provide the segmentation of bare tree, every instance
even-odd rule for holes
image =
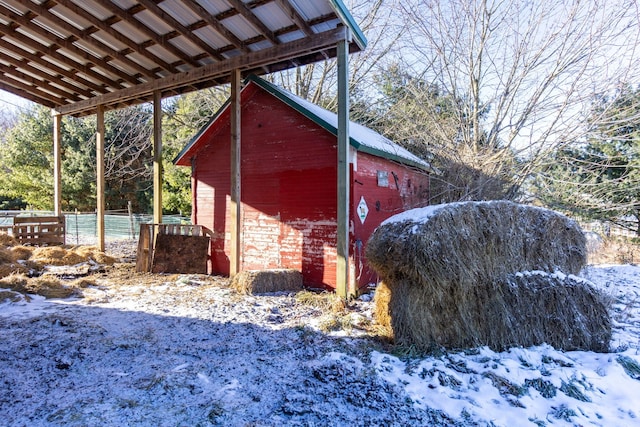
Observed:
[[[398,27],[404,25],[402,19],[390,5],[389,0],[349,0],[344,2],[354,16],[367,39],[367,48],[363,51],[349,57],[349,88],[352,95],[359,92],[367,92],[367,88],[371,86],[377,73],[384,69],[387,60],[391,58],[390,53],[397,49],[398,41],[404,32]],[[268,77],[271,81],[316,104],[333,111],[337,110],[337,62],[334,58],[323,62],[315,63],[277,73]],[[370,102],[375,102],[373,95]]]
[[[408,22],[401,43],[403,65],[421,80],[439,88],[454,100],[455,136],[451,131],[450,123],[440,128],[440,135],[412,134],[413,140],[422,140],[429,150],[447,160],[449,165],[459,165],[504,183],[502,194],[484,194],[482,188],[492,179],[452,184],[470,187],[458,192],[460,198],[518,197],[527,178],[542,164],[549,150],[578,139],[587,131],[583,120],[593,94],[621,81],[637,78],[638,65],[635,53],[639,36],[637,5],[635,1],[593,1],[571,0],[551,2],[516,0],[405,0],[396,4],[397,10]],[[435,115],[431,118],[435,122],[442,119]]]

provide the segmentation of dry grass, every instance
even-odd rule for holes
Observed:
[[[8,248],[0,247],[0,264],[14,263],[15,259],[13,252]]]
[[[43,276],[30,279],[27,284],[27,293],[40,295],[46,298],[67,298],[73,296],[82,296],[81,292],[77,289],[64,284],[58,279],[54,277]]]
[[[7,289],[24,294],[32,294],[44,296],[46,298],[67,298],[73,296],[81,296],[80,290],[73,286],[67,285],[55,277],[45,276],[34,278],[30,278],[23,274],[12,274],[8,276],[0,279],[0,288]]]
[[[49,265],[58,266],[79,264],[88,260],[88,258],[77,252],[58,246],[53,246],[49,247],[36,247],[32,253],[32,260],[42,265]]]
[[[500,350],[513,346],[527,346],[547,342],[559,348],[606,351],[610,329],[609,319],[599,294],[588,285],[567,278],[517,275],[521,271],[561,271],[576,275],[586,263],[585,237],[576,223],[559,214],[546,210],[505,202],[469,202],[449,205],[438,210],[425,222],[406,221],[386,224],[378,228],[369,241],[366,252],[368,260],[381,277],[390,293],[387,298],[384,285],[376,302],[376,316],[380,325],[386,325],[384,304],[387,300],[393,336],[397,343],[414,347],[422,351],[433,351],[439,347],[464,348],[485,345]]]
[[[92,260],[99,264],[108,265],[113,265],[116,260],[92,247],[74,247],[70,248],[58,246],[46,247],[30,247],[19,245],[15,239],[5,234],[0,234],[0,288],[7,289],[25,294],[36,294],[51,298],[63,298],[82,295],[80,289],[95,285],[95,280],[82,278],[65,284],[54,276],[28,277],[27,274],[40,275],[46,266],[70,266],[88,262]]]
[[[75,252],[86,260],[91,259],[97,263],[107,265],[112,265],[116,263],[116,258],[110,256],[98,250],[98,248],[94,246],[82,246],[74,248]]]
[[[11,252],[13,253],[14,259],[25,260],[29,260],[31,257],[33,252],[33,248],[31,247],[20,245],[15,246],[11,247]]]
[[[0,232],[0,246],[13,246],[17,244],[17,242],[15,238],[3,232]]]
[[[391,321],[391,315],[389,306],[391,299],[391,290],[385,282],[380,282],[376,288],[374,296],[374,319],[381,329],[381,334],[387,337],[393,337],[393,331]]]
[[[589,264],[636,264],[640,262],[640,245],[633,239],[618,237],[603,239],[600,243],[593,251],[589,252],[588,259]]]
[[[295,299],[297,304],[314,307],[326,312],[334,314],[343,314],[346,309],[345,301],[335,293],[331,292],[314,292],[307,290],[302,290],[295,295]]]
[[[282,291],[299,291],[303,289],[302,275],[300,271],[289,269],[275,269],[271,270],[250,270],[240,272],[234,276],[231,282],[231,288],[240,293],[249,295]]]

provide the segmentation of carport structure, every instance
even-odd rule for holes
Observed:
[[[227,83],[231,84],[232,104],[232,153],[231,200],[236,212],[232,228],[232,238],[236,243],[231,255],[232,274],[238,273],[241,206],[240,158],[240,86],[243,73],[265,74],[332,58],[338,61],[338,216],[337,220],[338,292],[345,296],[353,290],[349,276],[348,215],[349,197],[347,184],[349,177],[348,138],[348,54],[366,48],[366,38],[341,0],[0,0],[0,89],[51,108],[54,120],[53,140],[54,152],[54,212],[59,216],[61,209],[61,122],[63,115],[83,115],[96,114],[98,246],[104,250],[104,111],[152,101],[154,110],[154,222],[160,223],[162,210],[162,151],[161,100],[166,97]]]

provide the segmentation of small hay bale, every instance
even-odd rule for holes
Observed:
[[[490,202],[469,202],[441,205],[399,215],[384,223],[373,233],[366,247],[367,259],[389,289],[388,308],[391,318],[390,322],[396,342],[424,351],[433,351],[441,347],[458,349],[486,345],[499,351],[514,346],[529,346],[546,342],[558,348],[606,351],[611,334],[608,314],[602,299],[594,288],[563,275],[548,276],[557,270],[576,275],[586,263],[585,237],[576,223],[555,212],[504,201]],[[546,271],[548,278],[516,273],[522,271]],[[375,309],[383,314],[385,297],[381,298]]]
[[[282,291],[298,291],[303,289],[303,282],[301,272],[293,269],[274,269],[270,270],[250,270],[240,272],[234,276],[231,283],[231,287],[240,293],[252,295],[253,294],[266,293]]]

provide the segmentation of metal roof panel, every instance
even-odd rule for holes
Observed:
[[[162,90],[167,96],[229,81],[229,69],[236,67],[247,73],[253,72],[264,73],[281,70],[325,59],[336,55],[335,43],[348,38],[351,52],[363,49],[367,45],[365,39],[341,0],[190,0],[196,7],[184,0],[0,0],[0,28],[2,48],[13,52],[8,57],[16,59],[6,67],[24,66],[24,61],[50,75],[64,75],[65,81],[75,81],[85,97],[91,92],[100,97],[84,103],[41,96],[44,91],[37,88],[38,78],[30,79],[33,91],[22,89],[13,92],[44,105],[55,105],[61,114],[89,114],[98,103],[107,108],[148,101],[151,91]],[[10,77],[0,73],[0,86],[12,89]],[[355,43],[340,29],[336,29],[341,22],[355,35]],[[138,84],[136,90],[123,93],[119,89]],[[43,81],[43,89],[51,90],[51,85]],[[151,81],[154,85],[140,86]]]

